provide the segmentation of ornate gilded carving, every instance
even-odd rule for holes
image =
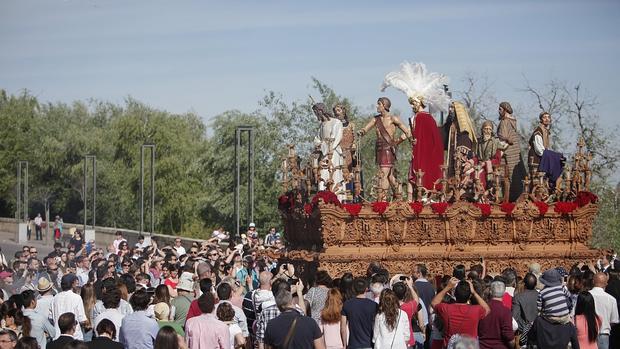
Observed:
[[[310,216],[304,214],[302,209],[291,210],[288,214],[283,214],[288,247],[291,251],[280,256],[304,264],[306,271],[314,270],[318,267],[326,269],[335,277],[345,272],[352,272],[357,275],[363,274],[371,261],[380,261],[392,272],[410,272],[416,263],[425,262],[431,270],[437,270],[449,274],[453,266],[459,262],[467,266],[478,262],[480,256],[484,257],[491,272],[499,272],[509,266],[524,272],[530,262],[537,261],[544,267],[562,265],[567,268],[579,261],[596,259],[599,252],[590,248],[587,244],[591,236],[593,220],[597,211],[597,206],[592,204],[579,208],[569,215],[561,215],[550,211],[541,217],[536,206],[526,200],[518,203],[511,216],[507,216],[493,203],[490,215],[483,217],[478,207],[468,203],[457,203],[450,206],[441,217],[426,207],[419,215],[413,213],[407,203],[394,201],[382,215],[372,211],[369,203],[365,203],[358,216],[353,217],[344,209],[336,205],[320,203]]]

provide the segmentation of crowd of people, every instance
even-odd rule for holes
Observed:
[[[0,257],[1,318],[0,349],[154,348],[158,349],[249,348],[486,348],[618,348],[620,333],[618,306],[620,302],[620,261],[611,255],[602,256],[600,263],[574,265],[568,272],[561,267],[542,271],[539,264],[532,262],[526,275],[509,268],[497,275],[487,274],[485,263],[455,266],[451,275],[442,275],[420,263],[408,274],[390,274],[379,262],[369,264],[366,275],[332,275],[320,268],[310,277],[302,277],[292,264],[271,259],[265,249],[282,249],[282,240],[274,228],[261,239],[253,223],[246,233],[234,240],[221,228],[214,231],[212,240],[185,246],[179,238],[162,247],[155,238],[148,243],[142,238],[131,247],[120,231],[105,251],[92,242],[70,241],[65,248],[59,241],[47,256],[39,256],[36,247],[26,246],[11,258]]]

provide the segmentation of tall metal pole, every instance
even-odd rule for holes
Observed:
[[[140,149],[140,227],[139,232],[140,230],[140,235],[143,235],[144,227],[144,144]]]
[[[15,217],[18,223],[19,222],[25,217],[20,217],[22,212],[22,205],[21,201],[22,189],[22,182],[21,165],[21,161],[18,161],[17,168],[17,176],[16,197],[16,206]]]
[[[93,229],[95,229],[96,223],[96,194],[97,180],[96,182],[97,175],[96,177],[97,171],[97,167],[96,156],[92,156],[93,166],[93,179],[92,177],[93,183],[93,192],[92,197],[93,195],[92,212],[92,223]]]
[[[83,200],[84,198],[83,205],[83,227],[84,235],[87,229],[87,210],[88,206],[87,175],[87,159],[85,156],[83,164],[83,183],[84,181],[83,190]]]
[[[252,126],[237,126],[235,133],[235,186],[235,231],[238,237],[240,235],[241,223],[240,203],[241,177],[241,138],[243,133],[247,133],[248,137],[247,156],[248,165],[247,174],[248,179],[247,198],[246,219],[248,223],[254,221],[254,187],[253,183],[254,175],[254,167],[253,158],[254,160],[253,143],[254,139]]]
[[[144,154],[146,148],[150,150],[150,194],[150,235],[154,234],[154,225],[155,217],[154,213],[155,205],[155,158],[155,144],[145,144],[141,146],[140,155],[140,235],[144,234]]]
[[[249,132],[249,136],[250,141],[249,148],[250,148],[249,153],[248,160],[250,164],[250,175],[248,181],[249,181],[250,199],[250,204],[251,210],[250,219],[253,223],[254,219],[254,172],[255,174],[254,167],[254,133],[252,128]]]
[[[155,170],[154,166],[155,162],[155,147],[156,146],[152,145],[151,150],[151,162],[150,166],[151,176],[151,216],[150,233],[151,237],[154,232],[154,221],[155,217],[154,213],[155,207]]]
[[[240,202],[239,198],[240,192],[240,167],[239,150],[241,143],[240,134],[241,136],[241,129],[238,127],[235,132],[235,137],[236,141],[235,146],[235,164],[236,162],[235,174],[236,178],[235,183],[235,227],[236,237],[240,237]]]
[[[17,163],[17,174],[16,207],[15,215],[18,222],[20,222],[27,219],[29,211],[29,204],[28,200],[29,188],[29,162],[25,160],[19,160]]]
[[[89,186],[88,185],[88,178],[89,180],[88,171],[89,163],[92,163],[92,178],[91,176],[92,184],[92,206],[91,210],[92,218],[92,228],[95,229],[96,223],[96,176],[97,172],[96,167],[96,155],[86,155],[84,158],[83,172],[84,186],[84,203],[83,207],[84,211],[84,233],[86,232],[88,225],[87,221],[88,199]]]

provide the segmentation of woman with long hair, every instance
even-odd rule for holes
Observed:
[[[304,297],[309,303],[311,310],[311,317],[318,323],[320,323],[321,312],[325,305],[327,297],[332,280],[328,272],[324,270],[318,270],[315,275],[315,286],[311,287],[308,291]]]
[[[578,294],[575,309],[574,323],[577,330],[577,335],[579,343],[579,347],[582,349],[597,349],[597,339],[601,323],[601,319],[596,315],[594,299],[592,295],[587,291],[583,291]]]
[[[7,311],[4,315],[2,319],[2,328],[7,329],[12,331],[16,334],[18,339],[24,337],[29,337],[31,333],[31,325],[30,318],[24,316],[20,306],[20,311],[16,308],[12,308]]]
[[[130,257],[130,250],[127,242],[126,241],[122,241],[119,245],[119,247],[118,256],[122,258],[125,257]]]
[[[423,309],[419,301],[419,298],[415,292],[415,287],[411,279],[409,277],[406,282],[398,281],[392,285],[392,289],[399,300],[400,307],[408,316],[411,321],[410,334],[410,338],[408,344],[410,348],[423,348],[425,340],[425,334],[423,318]]]
[[[187,347],[182,337],[178,335],[172,327],[168,326],[163,326],[158,332],[155,341],[154,345],[154,349],[186,349]]]
[[[62,252],[60,255],[60,259],[58,264],[57,264],[63,275],[66,274],[68,266],[68,253],[66,252]]]
[[[162,284],[156,287],[155,292],[152,303],[153,304],[155,316],[157,321],[168,321],[174,318],[170,301],[171,297],[169,291],[168,286]]]
[[[407,314],[400,308],[399,300],[391,289],[385,289],[380,293],[378,313],[375,318],[373,335],[374,349],[384,348],[401,349],[407,349],[407,344],[410,338],[409,322]]]
[[[342,296],[339,290],[335,288],[333,288],[328,291],[324,307],[320,314],[320,319],[319,326],[321,329],[325,343],[326,349],[344,349],[346,340],[343,340],[340,331],[341,313],[343,305],[343,301]]]
[[[85,340],[90,340],[93,335],[92,331],[93,329],[92,327],[94,323],[94,310],[97,299],[96,298],[95,290],[93,284],[88,283],[81,287],[80,295],[82,299],[85,313],[87,320],[84,329],[84,336]]]
[[[340,280],[339,290],[343,298],[343,303],[347,300],[351,299],[356,297],[355,293],[353,290],[353,282],[354,278],[352,274],[352,273],[347,272],[346,274],[345,272]]]
[[[175,264],[168,264],[168,277],[164,280],[163,284],[169,287],[168,288],[169,293],[173,298],[177,296],[177,292],[176,288],[179,282],[179,271]]]

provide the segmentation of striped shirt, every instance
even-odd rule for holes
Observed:
[[[540,314],[545,317],[561,317],[569,315],[572,308],[572,302],[569,291],[562,285],[549,287],[548,286],[541,290],[538,296],[537,303],[537,307]]]

